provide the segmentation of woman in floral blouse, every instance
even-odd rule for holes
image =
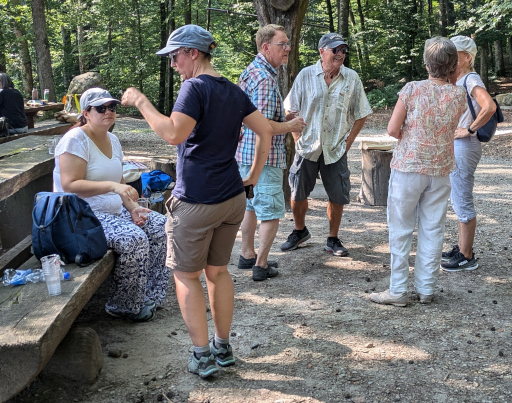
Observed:
[[[399,306],[406,306],[408,302],[407,286],[409,270],[409,257],[412,241],[412,237],[417,221],[418,227],[418,235],[414,274],[414,283],[420,303],[431,303],[439,272],[448,200],[451,190],[449,175],[455,168],[454,147],[454,136],[459,118],[467,108],[465,90],[449,83],[448,77],[455,71],[458,59],[457,50],[451,41],[446,38],[436,37],[425,41],[424,60],[429,75],[427,80],[411,82],[405,85],[399,94],[399,98],[388,126],[388,134],[398,139],[391,164],[392,171],[389,184],[388,211],[389,240],[391,256],[391,273],[389,289],[383,292],[371,294],[370,299],[374,302]]]

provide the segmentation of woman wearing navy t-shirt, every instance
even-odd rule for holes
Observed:
[[[189,357],[188,370],[205,378],[218,371],[216,365],[227,366],[235,363],[229,340],[234,304],[234,285],[227,269],[236,235],[245,212],[245,198],[244,185],[255,185],[267,159],[272,133],[269,123],[239,88],[214,70],[210,62],[210,52],[215,46],[213,35],[197,25],[186,25],[174,31],[169,38],[166,47],[156,54],[171,58],[171,66],[180,73],[184,81],[170,118],[160,114],[143,94],[130,87],[121,98],[123,105],[136,106],[156,133],[167,142],[178,147],[177,182],[167,206],[169,213],[166,227],[168,239],[167,264],[174,272],[178,302],[195,349]],[[251,172],[247,178],[240,177],[235,157],[242,122],[257,134],[255,157]],[[215,329],[215,336],[209,343],[204,291],[199,279],[204,270]]]

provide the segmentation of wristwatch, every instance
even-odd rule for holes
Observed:
[[[476,133],[474,132],[476,131],[471,130],[471,128],[469,127],[467,129],[468,131],[471,135]]]

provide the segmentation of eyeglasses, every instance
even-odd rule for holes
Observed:
[[[343,47],[339,48],[330,48],[331,51],[335,54],[339,53],[346,54],[348,50],[347,47]]]
[[[179,49],[176,51],[168,54],[168,56],[171,62],[175,64],[177,63],[177,57],[181,49]]]
[[[291,49],[291,42],[285,42],[287,43],[282,42],[278,42],[280,43],[268,43],[271,44],[276,45],[282,47],[282,48],[284,51],[287,47]]]
[[[116,112],[117,108],[117,104],[111,104],[107,105],[102,105],[94,107],[93,107],[99,114],[103,114],[105,113],[107,109],[114,113]]]

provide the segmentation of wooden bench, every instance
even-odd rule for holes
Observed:
[[[69,131],[74,124],[68,123],[57,123],[50,125],[46,125],[42,127],[29,129],[27,133],[22,133],[0,138],[0,144],[6,143],[15,140],[31,135],[41,135],[45,136],[62,135]]]
[[[31,231],[33,202],[35,194],[41,191],[51,191],[53,186],[52,173],[54,166],[54,158],[48,151],[49,137],[31,135],[0,145],[0,247],[6,249],[15,245],[27,236]]]
[[[55,351],[70,329],[75,319],[93,294],[108,276],[114,265],[114,253],[110,249],[102,259],[82,268],[71,264],[65,266],[70,275],[70,280],[61,282],[62,294],[55,297],[50,297],[45,282],[31,283],[21,286],[8,287],[0,286],[0,402],[4,402],[14,396],[22,390],[34,379],[50,360]],[[39,261],[30,254],[31,238],[27,237],[15,247],[0,258],[0,275],[7,268],[33,269],[41,267]],[[71,357],[67,357],[68,362],[77,362]],[[68,370],[74,370],[67,365]],[[70,353],[68,348],[66,355]]]

